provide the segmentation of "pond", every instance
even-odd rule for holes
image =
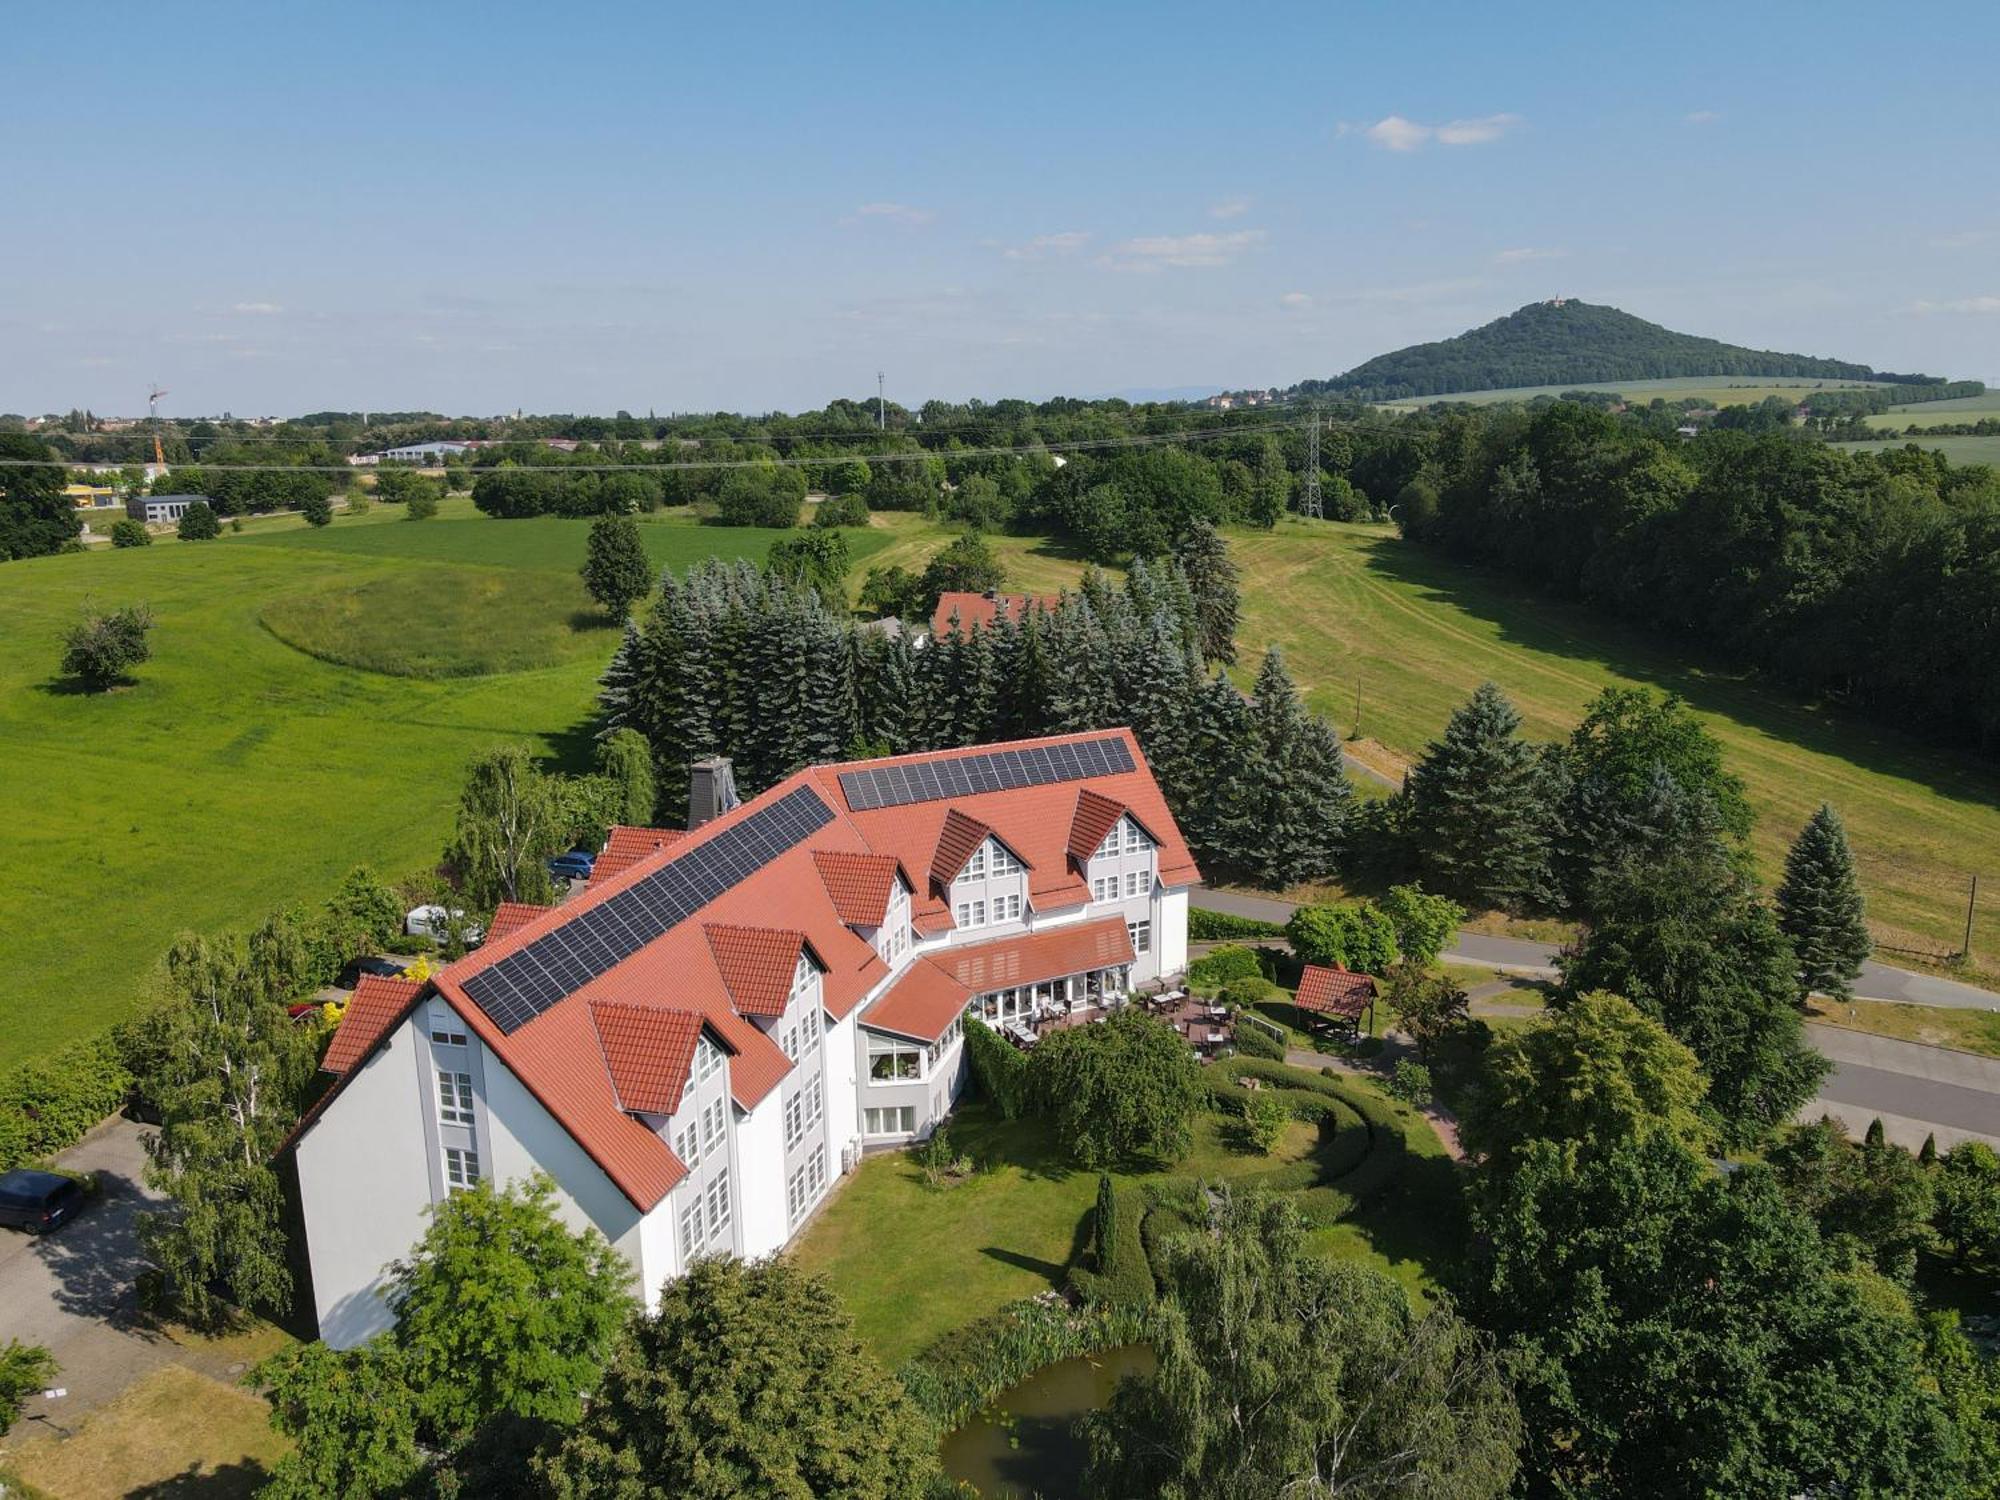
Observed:
[[[1085,1457],[1084,1443],[1071,1430],[1077,1418],[1106,1404],[1119,1380],[1127,1374],[1150,1374],[1157,1364],[1150,1347],[1134,1344],[1046,1366],[1002,1394],[990,1407],[947,1436],[941,1449],[944,1468],[951,1478],[973,1484],[985,1500],[1074,1500]]]

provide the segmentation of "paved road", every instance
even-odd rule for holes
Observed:
[[[1933,1132],[1941,1150],[1972,1136],[2000,1145],[2000,1061],[1942,1048],[1924,1046],[1811,1023],[1806,1027],[1812,1044],[1835,1064],[1817,1097],[1800,1110],[1800,1118],[1811,1119],[1830,1112],[1858,1136],[1874,1118],[1882,1118],[1888,1138],[1915,1150]],[[1862,997],[1959,1007],[2000,1008],[2000,995],[1871,962],[1857,987]],[[1551,945],[1461,931],[1445,960],[1496,968],[1529,977],[1553,977],[1556,951]],[[1293,907],[1272,898],[1203,889],[1196,896],[1204,908],[1269,921],[1284,921]]]
[[[77,1217],[47,1237],[0,1229],[0,1334],[48,1347],[62,1366],[57,1381],[69,1394],[56,1402],[33,1397],[16,1432],[24,1436],[51,1422],[71,1426],[86,1410],[116,1395],[137,1377],[180,1356],[177,1346],[140,1326],[136,1316],[136,1277],[145,1264],[135,1235],[139,1210],[155,1196],[143,1186],[143,1127],[114,1117],[57,1159],[62,1166],[98,1173],[102,1191]]]

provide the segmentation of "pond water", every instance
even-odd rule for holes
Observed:
[[[1085,1457],[1084,1443],[1071,1431],[1076,1418],[1105,1404],[1123,1375],[1152,1373],[1157,1363],[1150,1347],[1134,1344],[1046,1366],[1002,1394],[990,1407],[947,1436],[941,1449],[944,1468],[951,1478],[973,1484],[986,1500],[1074,1500]]]

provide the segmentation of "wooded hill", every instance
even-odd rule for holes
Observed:
[[[1747,348],[1673,331],[1614,308],[1566,298],[1529,304],[1504,317],[1450,339],[1415,345],[1380,355],[1329,381],[1304,381],[1295,389],[1302,394],[1333,392],[1363,400],[1392,400],[1477,390],[1698,376],[1777,376],[1929,384],[1935,377],[1887,373],[1847,361]]]

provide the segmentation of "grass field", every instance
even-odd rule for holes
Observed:
[[[2000,389],[1991,389],[1979,395],[1934,402],[1908,403],[1892,407],[1886,412],[1871,415],[1865,420],[1870,427],[1900,429],[1911,426],[1976,421],[1983,417],[2000,417]]]
[[[2000,1057],[2000,1012],[1864,1001],[1839,1002],[1816,999],[1807,1006],[1809,1017],[1826,1024],[1905,1041]]]
[[[9,793],[0,851],[11,877],[0,887],[0,1066],[93,1031],[133,1010],[174,932],[248,926],[284,902],[318,900],[358,861],[393,876],[427,866],[442,848],[464,762],[481,748],[515,739],[573,767],[586,758],[593,684],[617,637],[595,612],[575,575],[588,527],[582,520],[488,521],[456,499],[435,520],[410,524],[388,505],[318,530],[276,521],[208,545],[174,544],[9,563],[0,576],[0,759]],[[144,601],[155,611],[154,656],[132,686],[97,698],[66,692],[54,679],[62,635],[83,608]],[[697,526],[678,516],[642,527],[652,557],[681,566],[705,554],[760,558],[778,533]],[[437,671],[436,678],[362,670],[320,656],[370,662],[395,671]],[[888,542],[883,531],[850,536],[858,554]]]
[[[1672,401],[1694,399],[1713,405],[1754,404],[1773,394],[1793,399],[1815,390],[1863,389],[1880,382],[1782,377],[1735,376],[1701,376],[1644,380],[1580,383],[1474,391],[1380,403],[1387,410],[1414,410],[1439,401],[1488,404],[1531,400],[1541,396],[1558,396],[1570,390],[1621,394],[1634,404],[1644,404],[1656,398]]]
[[[1962,436],[1932,437],[1925,436],[1889,438],[1878,441],[1845,442],[1833,445],[1838,448],[1865,451],[1878,451],[1906,446],[1913,443],[1928,451],[1941,451],[1952,464],[1986,464],[2000,466],[2000,435]]]

